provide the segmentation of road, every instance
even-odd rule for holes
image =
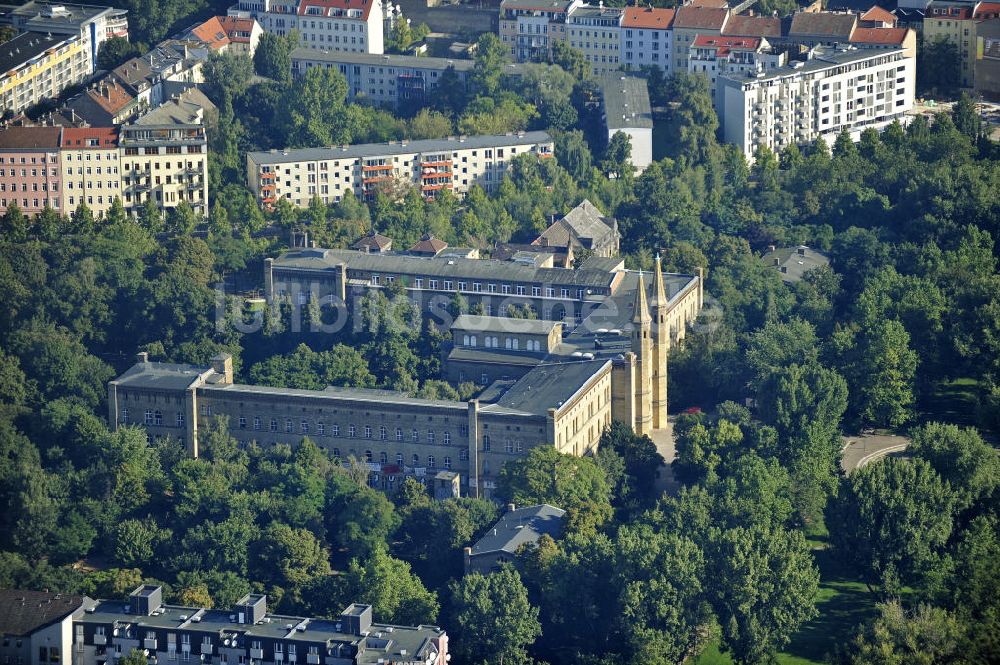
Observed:
[[[909,439],[901,436],[888,435],[863,434],[844,438],[845,443],[841,463],[843,470],[847,473],[888,455],[901,453],[909,443]],[[674,479],[670,464],[676,456],[673,434],[674,417],[670,416],[667,428],[653,432],[650,437],[656,445],[658,451],[665,460],[665,466],[661,467],[657,478],[656,487],[658,493],[667,492],[674,494],[680,489],[680,483]]]
[[[909,438],[893,435],[884,435],[865,434],[857,436],[844,437],[845,445],[841,462],[842,469],[847,473],[888,455],[901,453],[909,443]]]

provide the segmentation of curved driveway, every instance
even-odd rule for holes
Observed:
[[[890,454],[902,452],[910,442],[908,438],[894,435],[863,434],[858,436],[844,437],[845,442],[841,462],[842,469],[848,473],[867,464]]]

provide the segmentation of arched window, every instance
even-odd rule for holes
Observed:
[[[513,349],[515,350],[519,350],[519,339],[515,338],[514,338],[512,343],[513,345]]]
[[[430,468],[435,468],[435,458],[433,455],[429,455],[427,459],[427,466]]]
[[[470,338],[470,346],[474,347],[477,346],[477,337],[473,334]]]
[[[366,450],[365,453],[365,458],[367,462],[371,463],[373,460],[373,454],[371,450]]]
[[[153,414],[152,410],[147,409],[144,414],[144,423],[147,425],[151,425],[153,422]]]
[[[380,453],[380,463],[385,466],[388,462],[388,457],[387,453],[383,451],[383,452]]]
[[[400,428],[396,428],[396,433],[395,437],[397,441],[402,441],[403,439],[403,430]]]
[[[387,438],[387,428],[383,425],[379,427],[380,439],[382,440],[386,440]]]

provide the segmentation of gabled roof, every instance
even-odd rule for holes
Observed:
[[[877,5],[874,5],[860,16],[860,21],[875,21],[895,24],[896,18],[892,13]]]
[[[520,546],[526,543],[535,543],[544,533],[553,536],[559,533],[565,510],[546,504],[541,504],[517,509],[506,513],[472,548],[472,555],[479,555],[495,552],[515,553]]]
[[[615,219],[607,217],[588,200],[584,199],[581,203],[560,219],[551,224],[532,244],[545,247],[567,247],[574,242],[588,249],[601,244],[610,236],[615,233]]]
[[[854,43],[896,45],[901,45],[905,40],[910,29],[906,28],[856,28],[850,40]]]
[[[226,31],[221,24],[220,17],[216,16],[210,18],[203,23],[192,29],[189,34],[204,42],[214,50],[219,50],[229,45],[230,41]]]
[[[675,15],[675,9],[670,9],[647,7],[627,7],[621,22],[622,27],[629,28],[656,29],[668,29],[672,26]]]
[[[115,115],[128,106],[135,99],[128,91],[116,81],[112,81],[110,84],[106,81],[102,81],[98,88],[87,90],[86,94],[93,102],[110,115]]]
[[[722,30],[729,16],[729,10],[725,8],[719,8],[695,6],[684,6],[676,9],[673,28],[691,29]]]
[[[85,600],[85,596],[66,594],[20,590],[2,589],[0,593],[0,634],[15,636],[27,636],[66,617],[81,608]]]
[[[723,31],[724,35],[751,37],[781,37],[781,29],[782,23],[780,17],[734,15],[729,18]]]
[[[996,2],[981,2],[975,7],[974,18],[978,20],[985,20],[1000,17],[1000,3]]]
[[[0,149],[36,150],[41,151],[52,149],[57,151],[60,141],[61,127],[7,127],[0,130]]]
[[[931,17],[937,17],[941,16],[957,20],[968,20],[972,18],[973,10],[973,6],[959,6],[938,2],[931,2],[926,11],[926,16]]]
[[[848,41],[857,23],[856,15],[848,13],[818,12],[819,13],[801,12],[793,16],[789,35],[814,36]]]

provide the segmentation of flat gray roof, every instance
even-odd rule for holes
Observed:
[[[17,68],[40,56],[50,49],[65,43],[71,39],[64,36],[55,37],[51,34],[40,32],[23,32],[10,40],[0,44],[0,72],[7,72]]]
[[[647,83],[644,78],[624,75],[612,75],[602,77],[599,82],[601,87],[608,130],[638,128],[652,128],[653,124]]]
[[[209,367],[201,367],[185,364],[176,364],[156,362],[148,362],[135,364],[113,382],[124,388],[133,388],[177,391],[186,389],[203,373],[208,371]]]
[[[866,60],[884,57],[888,55],[905,53],[903,49],[859,49],[853,46],[844,48],[824,47],[816,47],[813,51],[813,57],[805,61],[797,60],[790,61],[788,65],[778,68],[757,73],[723,75],[719,78],[741,84],[751,81],[768,81],[822,71],[830,68],[854,63]]]
[[[486,316],[467,314],[460,314],[452,325],[451,329],[474,331],[519,333],[524,334],[547,335],[556,327],[563,325],[559,321],[532,319],[522,319],[507,317]]]
[[[313,48],[299,47],[292,50],[291,55],[291,61],[311,61],[353,65],[379,66],[405,68],[438,70],[443,71],[451,67],[458,71],[464,72],[472,70],[475,64],[474,60],[434,57],[383,54],[373,54],[338,51],[330,51]]]
[[[84,24],[104,14],[123,15],[128,11],[112,7],[58,2],[45,2],[37,0],[32,0],[10,11],[10,16],[25,19],[31,24],[57,29],[61,26],[78,30]],[[53,8],[57,8],[53,16]]]
[[[573,358],[563,362],[550,363],[537,365],[521,378],[497,400],[496,405],[515,410],[529,412],[545,416],[550,408],[558,409],[594,376],[605,368],[611,362],[605,359],[595,360],[586,360]]]
[[[316,270],[332,270],[343,264],[352,270],[435,277],[456,280],[491,280],[545,284],[560,286],[611,288],[618,274],[605,271],[557,268],[539,268],[532,266],[488,259],[477,259],[415,256],[403,254],[375,254],[352,250],[317,249],[292,250],[274,260],[274,269],[286,268]]]
[[[531,144],[552,143],[552,137],[545,131],[528,132],[499,135],[481,135],[443,139],[429,139],[412,141],[348,145],[344,147],[324,147],[248,152],[248,158],[257,164],[273,164],[384,156],[503,147]]]
[[[526,543],[535,543],[544,533],[554,537],[560,532],[562,519],[566,511],[548,504],[540,504],[516,509],[505,514],[472,548],[472,556],[500,552],[515,553],[520,546]]]

